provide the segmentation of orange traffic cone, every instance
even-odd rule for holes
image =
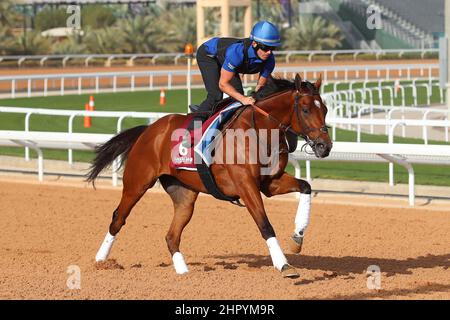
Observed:
[[[164,89],[161,89],[160,94],[160,105],[164,105],[166,104],[166,100],[165,91]]]
[[[84,119],[84,127],[86,128],[90,128],[91,126],[91,117],[89,116],[85,116]],[[89,103],[86,103],[85,106],[85,111],[90,111],[90,107]]]
[[[90,111],[94,111],[95,109],[95,104],[94,97],[91,95],[89,99],[89,109]]]

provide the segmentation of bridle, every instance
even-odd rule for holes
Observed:
[[[315,146],[319,137],[315,139],[311,139],[309,135],[312,132],[328,133],[328,126],[325,125],[320,128],[312,128],[307,125],[304,120],[300,115],[299,111],[299,107],[300,99],[305,96],[313,96],[318,94],[318,92],[306,93],[302,93],[296,90],[296,92],[293,109],[289,118],[289,123],[285,124],[273,116],[269,113],[259,107],[255,105],[254,107],[256,111],[262,114],[267,117],[271,120],[278,123],[278,129],[282,131],[286,134],[288,132],[301,137],[305,140],[307,145],[314,149]],[[297,132],[293,129],[291,125],[294,114],[295,114],[300,128],[303,128],[303,132]]]

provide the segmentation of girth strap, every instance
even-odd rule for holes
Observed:
[[[197,166],[197,171],[207,191],[217,199],[222,200],[229,201],[234,204],[243,207],[246,205],[242,205],[239,200],[239,197],[230,197],[222,193],[223,192],[219,189],[210,169],[204,162],[202,158],[200,164],[197,160],[196,168]]]

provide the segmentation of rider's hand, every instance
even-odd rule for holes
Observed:
[[[254,105],[256,101],[253,97],[244,97],[240,102],[244,105]]]

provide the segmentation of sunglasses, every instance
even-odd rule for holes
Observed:
[[[272,51],[273,51],[277,48],[273,46],[269,46],[262,44],[258,43],[257,46],[258,49],[260,49],[265,52]]]

